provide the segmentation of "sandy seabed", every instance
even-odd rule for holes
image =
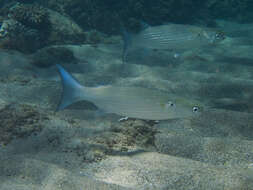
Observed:
[[[91,86],[107,84],[133,86],[141,86],[166,91],[176,96],[183,96],[189,100],[200,102],[203,109],[201,114],[192,118],[181,118],[155,123],[133,119],[119,124],[117,115],[98,115],[91,104],[84,102],[73,106],[60,112],[54,111],[60,99],[61,85],[55,66],[48,68],[38,68],[30,64],[31,57],[15,52],[1,51],[0,56],[1,71],[0,77],[0,190],[11,190],[41,189],[50,190],[82,190],[145,189],[174,189],[247,190],[253,189],[253,107],[252,103],[253,95],[253,46],[243,38],[233,35],[217,46],[182,53],[179,58],[175,59],[172,54],[165,51],[157,51],[146,54],[142,52],[130,52],[127,63],[123,65],[121,59],[121,49],[119,45],[101,45],[64,46],[70,49],[78,60],[78,64],[68,64],[62,65],[70,72],[84,85]]]

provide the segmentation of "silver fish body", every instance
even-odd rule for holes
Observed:
[[[172,24],[164,25],[152,27],[149,27],[142,31],[138,34],[133,37],[133,42],[134,46],[138,47],[143,47],[155,49],[185,49],[203,46],[204,45],[210,44],[215,42],[216,31],[195,26],[188,25]]]
[[[209,45],[216,44],[225,39],[225,35],[221,32],[217,30],[211,28],[207,28],[190,25],[174,24],[168,24],[164,25],[149,27],[136,34],[132,34],[128,41],[131,42],[127,42],[127,37],[124,38],[124,45],[123,56],[126,57],[129,51],[134,51],[137,49],[145,49],[168,50],[179,51],[190,50],[196,48],[198,48]]]
[[[108,85],[109,86],[93,87],[86,87],[82,86],[65,71],[62,67],[58,65],[58,69],[61,75],[63,87],[63,91],[64,90],[61,102],[57,110],[61,110],[75,102],[82,100],[90,101],[94,104],[101,110],[106,113],[114,113],[123,116],[134,118],[152,120],[165,120],[169,119],[178,118],[190,117],[195,115],[199,112],[199,108],[190,102],[185,99],[173,98],[168,94],[160,91],[146,88],[136,87],[120,87]]]

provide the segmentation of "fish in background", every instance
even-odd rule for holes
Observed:
[[[177,58],[180,52],[196,48],[199,48],[205,46],[217,44],[225,39],[224,33],[215,29],[195,26],[191,25],[173,24],[165,24],[167,25],[151,26],[153,27],[145,25],[142,31],[136,34],[131,34],[123,30],[123,39],[124,43],[123,52],[123,57],[122,59],[124,63],[130,50],[134,51],[139,49],[160,50],[167,50],[176,52],[174,57]]]
[[[197,106],[187,99],[181,98],[173,98],[169,94],[162,92],[158,90],[153,90],[148,88],[134,87],[122,87],[109,85],[96,87],[85,87],[80,84],[60,65],[56,65],[60,74],[62,80],[63,90],[61,101],[57,109],[57,111],[65,109],[68,106],[74,103],[79,101],[84,100],[91,102],[101,111],[105,113],[114,113],[120,116],[132,118],[144,119],[149,120],[165,120],[170,119],[191,117],[201,112],[201,108]]]

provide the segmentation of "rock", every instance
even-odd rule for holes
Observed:
[[[57,12],[50,10],[48,10],[49,14],[49,20],[51,24],[51,28],[50,33],[48,39],[48,43],[51,44],[70,44],[68,43],[80,44],[84,43],[86,40],[86,36],[82,28],[81,28],[70,18],[60,14]]]
[[[32,52],[38,48],[42,47],[45,43],[42,39],[44,38],[42,34],[41,36],[38,30],[29,28],[25,26],[21,23],[13,19],[6,19],[2,18],[2,24],[0,30],[0,48],[4,49],[13,50],[17,50],[24,53],[28,53]]]
[[[47,28],[50,27],[49,16],[47,9],[37,4],[26,4],[16,3],[15,5],[10,8],[8,13],[8,17],[18,21],[19,22],[26,26],[34,29],[43,30],[45,31],[49,29]]]
[[[17,3],[15,4],[10,4],[2,8],[4,14],[0,21],[2,21],[2,24],[0,28],[0,47],[6,49],[17,50],[24,53],[32,53],[39,49],[44,47],[48,45],[76,43],[79,44],[86,42],[86,36],[83,30],[73,21],[68,17],[62,15],[54,11],[48,9],[39,5],[33,4],[27,4]]]
[[[48,67],[57,64],[65,63],[68,64],[73,64],[77,63],[77,59],[74,57],[73,53],[70,49],[63,47],[48,47],[41,49],[31,56],[32,58],[31,64],[35,65],[39,67]]]

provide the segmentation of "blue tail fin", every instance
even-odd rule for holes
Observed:
[[[56,65],[61,77],[63,90],[61,100],[58,106],[57,111],[62,110],[73,103],[81,100],[82,98],[83,88],[85,88],[76,81],[63,67],[57,64]]]

